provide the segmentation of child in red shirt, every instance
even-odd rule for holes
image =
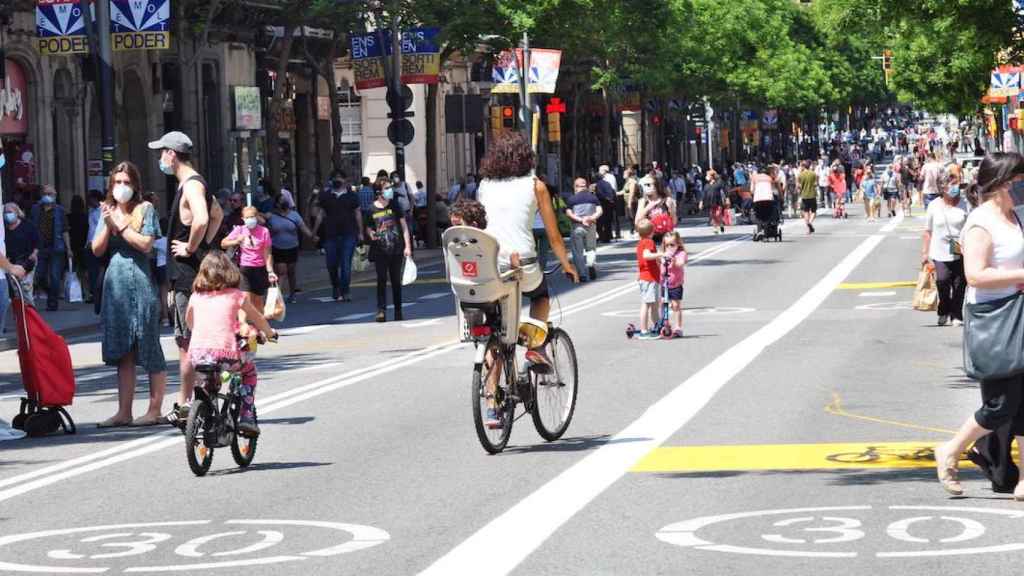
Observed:
[[[660,298],[660,261],[664,254],[658,251],[652,238],[654,227],[650,220],[644,219],[637,224],[637,231],[641,238],[637,245],[638,281],[642,300],[640,318],[640,331],[637,339],[650,339],[659,338],[658,334],[650,330],[651,319],[656,316]]]

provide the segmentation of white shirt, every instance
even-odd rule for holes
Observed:
[[[931,234],[928,256],[932,261],[949,262],[959,259],[959,255],[954,256],[950,249],[949,239],[959,239],[967,217],[967,207],[962,198],[957,206],[949,206],[944,199],[937,199],[929,204],[927,211],[927,228]]]
[[[523,259],[536,256],[536,250],[533,232],[534,218],[538,211],[533,174],[525,177],[501,180],[482,180],[478,190],[478,200],[486,209],[488,224],[486,231],[498,239],[500,247],[499,255],[503,264],[507,262],[510,254],[517,251]]]
[[[830,187],[829,179],[830,169],[828,165],[819,165],[817,170],[818,182],[819,187]]]
[[[992,253],[990,266],[997,269],[1008,270],[1024,268],[1024,236],[1020,227],[1006,223],[994,213],[995,209],[991,206],[983,205],[969,213],[961,237],[965,238],[969,230],[974,227],[981,227],[990,234],[992,241]],[[1004,288],[996,289],[985,289],[968,287],[966,297],[968,303],[986,302],[1009,296],[1018,291],[1016,285]]]
[[[423,208],[427,207],[427,192],[424,186],[415,190],[414,195],[414,205],[418,208]]]

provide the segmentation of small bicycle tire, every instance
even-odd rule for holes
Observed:
[[[487,345],[487,354],[483,362],[474,366],[472,381],[472,404],[475,428],[479,440],[483,448],[490,454],[500,453],[506,446],[510,436],[514,417],[514,403],[501,384],[500,376],[493,399],[488,397],[486,390],[487,375],[486,366],[486,358],[499,359],[500,355],[499,347],[496,340],[492,339]],[[501,426],[497,428],[490,428],[485,424],[486,413],[492,402],[501,417]],[[501,361],[490,369],[504,372]]]
[[[214,448],[207,445],[205,437],[213,416],[213,409],[209,402],[196,400],[189,413],[185,428],[186,455],[190,469],[197,476],[204,476],[210,468],[213,458]]]
[[[251,437],[243,436],[236,432],[231,444],[231,452],[234,460],[239,467],[244,468],[248,467],[253,461],[257,445],[258,437]]]
[[[576,406],[579,376],[577,357],[573,343],[567,332],[559,328],[553,328],[546,348],[548,357],[552,365],[552,372],[547,375],[538,375],[534,377],[534,399],[531,411],[531,415],[538,434],[547,441],[554,441],[560,439],[570,425]]]

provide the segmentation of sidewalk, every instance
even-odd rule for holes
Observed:
[[[41,316],[56,332],[66,338],[98,334],[100,330],[100,319],[93,311],[93,304],[81,303],[71,304],[61,301],[59,311],[48,312],[43,308],[38,309]],[[297,274],[297,283],[306,293],[331,287],[325,271],[325,258],[314,250],[307,250],[300,253]],[[17,337],[12,313],[7,311],[7,332],[0,336],[0,351],[17,349]],[[415,259],[420,266],[441,260],[441,250],[421,248],[416,250]],[[363,272],[353,273],[352,282],[374,282],[376,278],[372,263],[370,268]]]

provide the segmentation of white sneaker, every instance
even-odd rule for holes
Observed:
[[[952,322],[952,326],[957,327],[962,327],[963,325],[963,321],[958,319],[953,319]]]

